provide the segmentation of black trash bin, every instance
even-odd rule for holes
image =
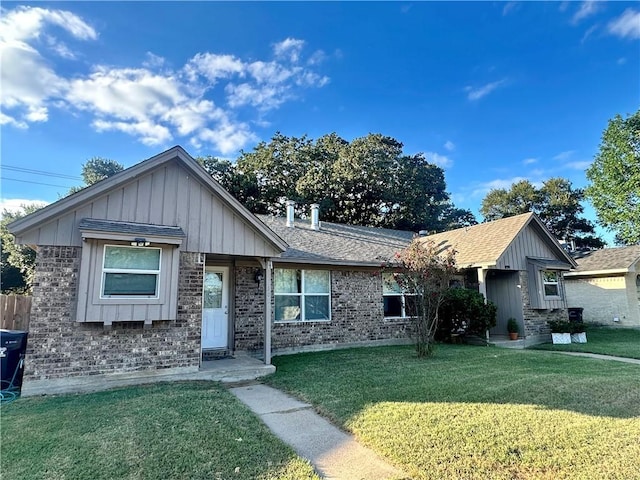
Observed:
[[[4,401],[16,399],[20,394],[24,370],[24,360],[26,351],[28,331],[6,330],[2,329],[0,332],[0,400]]]
[[[568,313],[570,323],[571,322],[582,323],[583,321],[583,308],[575,307],[577,308],[568,308]]]

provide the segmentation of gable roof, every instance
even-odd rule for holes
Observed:
[[[579,258],[575,258],[578,265],[575,271],[567,275],[573,276],[581,276],[593,274],[622,273],[637,271],[637,265],[640,260],[640,245],[612,248],[607,248],[588,252]]]
[[[287,250],[287,243],[261,222],[248,210],[230,194],[215,180],[180,146],[174,146],[166,151],[141,162],[93,185],[87,187],[71,195],[61,199],[29,215],[15,221],[8,225],[9,231],[17,236],[42,225],[52,220],[52,218],[60,216],[117,188],[138,177],[167,163],[176,161],[191,174],[204,184],[234,211],[237,215],[258,232],[270,243],[281,251]]]
[[[557,241],[548,231],[544,225],[534,213],[527,213],[467,227],[453,230],[424,237],[424,241],[433,241],[443,251],[450,248],[456,249],[456,263],[461,267],[491,267],[496,265],[516,238],[527,226],[531,226],[537,232],[544,243],[556,252],[556,256],[566,262],[567,266],[576,266],[575,262],[564,250]]]
[[[317,230],[312,229],[309,221],[296,219],[294,223],[295,227],[287,227],[285,218],[266,215],[258,215],[261,221],[287,242],[289,247],[277,261],[281,262],[365,266],[380,266],[392,258],[395,253],[407,247],[414,236],[414,232],[380,228],[348,225],[325,222],[321,222],[321,228]]]

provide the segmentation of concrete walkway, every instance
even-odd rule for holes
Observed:
[[[312,410],[311,405],[300,401],[278,390],[265,385],[258,384],[247,386],[230,388],[231,392],[261,418],[274,434],[288,444],[302,457],[310,461],[320,476],[326,479],[355,480],[401,479],[406,477],[403,473],[386,463],[371,450],[362,446],[351,436],[336,427]]]
[[[631,358],[621,357],[606,355],[590,353],[580,352],[573,352],[553,351],[553,353],[557,353],[565,355],[584,357],[603,360],[614,361],[620,362],[640,365],[640,359],[635,359]]]

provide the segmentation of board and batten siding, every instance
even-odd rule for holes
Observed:
[[[523,231],[518,234],[499,259],[496,266],[497,269],[521,270],[527,270],[527,257],[552,259],[554,260],[558,259],[556,252],[544,241],[531,225],[528,225]]]
[[[177,278],[179,267],[179,250],[173,245],[155,245],[161,247],[161,257],[157,299],[136,298],[101,298],[102,283],[103,279],[102,268],[104,249],[105,245],[122,244],[118,242],[92,239],[88,239],[85,246],[82,250],[82,257],[80,266],[78,303],[76,315],[76,321],[83,322],[102,322],[107,326],[113,322],[130,321],[143,321],[147,323],[157,320],[175,320],[177,316],[177,291],[178,283],[173,279]]]
[[[105,194],[55,218],[46,224],[22,234],[18,239],[21,244],[61,246],[83,246],[78,224],[84,218],[101,219],[182,227],[187,236],[180,250],[194,252],[261,257],[279,256],[280,251],[264,238],[262,234],[240,216],[218,195],[176,162],[169,162],[158,167]]]
[[[507,331],[508,318],[514,318],[518,323],[521,333],[524,331],[523,326],[523,314],[521,286],[519,283],[519,276],[517,271],[489,271],[486,284],[487,292],[487,299],[499,307],[497,311],[497,319],[496,326],[491,329],[490,333],[494,335],[504,335]]]

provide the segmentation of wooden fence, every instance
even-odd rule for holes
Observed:
[[[2,294],[0,297],[0,328],[12,330],[22,330],[27,331],[29,327],[30,314],[32,301],[32,296],[14,295],[6,295]]]

